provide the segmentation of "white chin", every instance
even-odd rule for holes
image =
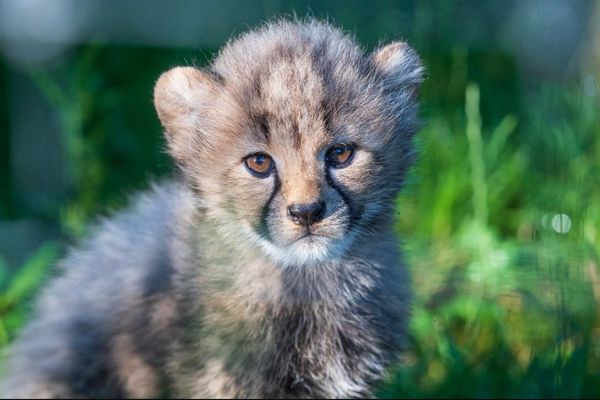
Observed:
[[[269,255],[284,266],[297,265],[306,265],[322,263],[342,255],[344,247],[339,241],[329,238],[321,236],[310,235],[296,241],[289,245],[282,247],[270,243],[263,247]]]

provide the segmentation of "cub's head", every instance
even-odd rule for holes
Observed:
[[[342,256],[352,243],[371,234],[390,222],[395,197],[412,158],[411,139],[417,124],[417,90],[422,77],[422,66],[415,52],[404,43],[395,42],[368,54],[363,53],[353,40],[328,24],[313,22],[279,22],[245,34],[225,47],[210,67],[203,70],[190,67],[177,67],[163,74],[156,84],[154,99],[157,112],[165,129],[169,151],[206,207],[206,211],[227,239],[260,248],[282,265],[310,264]]]

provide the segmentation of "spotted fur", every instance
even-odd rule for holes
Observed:
[[[413,157],[411,139],[417,128],[417,93],[423,70],[414,50],[398,41],[366,55],[350,37],[325,22],[284,20],[267,24],[228,43],[208,68],[179,67],[162,74],[155,88],[155,107],[165,129],[169,152],[181,170],[181,176],[162,183],[138,197],[131,207],[101,223],[90,237],[58,264],[63,274],[51,282],[40,297],[34,317],[12,348],[2,394],[7,397],[260,397],[371,397],[372,389],[405,344],[411,290],[392,228],[394,201]],[[295,223],[286,215],[289,205],[322,201],[325,207],[323,219],[308,228]],[[244,165],[243,158],[258,151],[272,156],[276,170],[265,179],[251,175]],[[353,161],[344,168],[332,168],[326,161],[327,150],[339,143],[353,144]]]

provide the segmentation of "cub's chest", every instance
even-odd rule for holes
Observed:
[[[382,350],[378,345],[380,336],[367,321],[345,318],[342,313],[337,315],[301,313],[279,321],[273,320],[274,338],[272,353],[273,364],[267,378],[274,377],[282,384],[287,395],[302,397],[352,397],[369,395],[369,384],[383,375],[384,367],[384,359]]]

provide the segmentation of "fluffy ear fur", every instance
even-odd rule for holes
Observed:
[[[393,91],[407,91],[412,94],[416,94],[419,84],[422,82],[424,69],[420,60],[417,54],[409,45],[404,42],[393,42],[373,52],[371,59],[375,67],[382,75],[388,90]]]
[[[170,153],[177,161],[182,162],[188,157],[193,146],[194,142],[202,141],[200,124],[206,112],[207,106],[217,94],[218,84],[210,75],[196,68],[190,67],[175,67],[160,76],[155,86],[154,93],[154,104],[162,125],[165,129],[168,144]]]

